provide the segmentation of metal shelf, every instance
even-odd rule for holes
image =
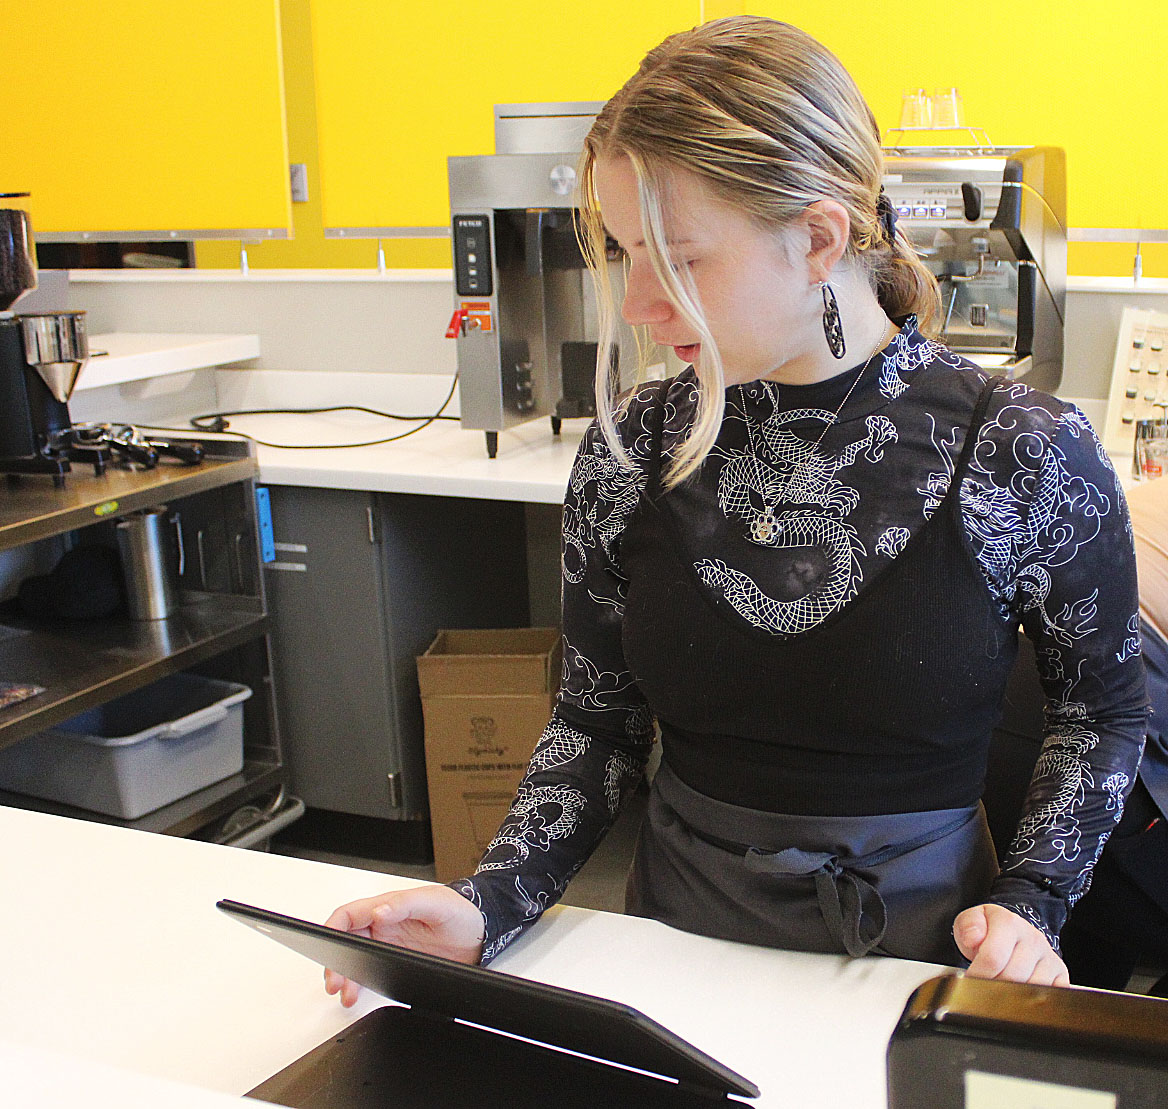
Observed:
[[[8,806],[168,835],[186,836],[218,818],[226,816],[249,801],[278,789],[285,783],[285,771],[275,763],[248,759],[240,773],[213,784],[133,821],[126,821],[102,814],[20,794],[0,791],[0,805]]]
[[[62,488],[55,487],[50,476],[24,475],[7,478],[0,486],[0,551],[9,549],[71,531],[153,505],[255,477],[258,465],[248,452],[248,444],[239,444],[244,457],[213,458],[193,467],[161,465],[151,470],[131,471],[111,467],[101,477],[75,463]],[[216,450],[225,454],[237,444],[215,443]]]
[[[1,790],[0,804],[176,836],[190,835],[247,804],[284,788],[287,773],[281,762],[278,727],[271,698],[267,616],[262,576],[254,547],[255,511],[252,493],[258,468],[251,443],[199,435],[188,437],[204,445],[206,458],[197,466],[161,465],[151,470],[131,470],[113,466],[100,476],[77,464],[60,486],[37,474],[0,481],[0,552],[31,544],[165,502],[183,501],[183,527],[194,533],[188,570],[178,611],[163,621],[135,621],[122,617],[96,621],[45,620],[0,615],[0,672],[6,679],[44,686],[46,692],[0,711],[0,747],[7,746],[172,673],[198,667],[215,669],[232,655],[231,668],[244,667],[244,679],[258,695],[243,710],[254,726],[242,771],[132,822]]]
[[[266,631],[268,622],[260,598],[229,595],[203,595],[182,605],[176,614],[161,621],[134,621],[123,619],[89,622],[9,620],[0,625],[0,670],[8,679],[45,686],[46,692],[0,711],[0,747],[6,746],[157,679],[192,666]]]

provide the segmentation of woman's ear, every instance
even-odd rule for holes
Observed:
[[[815,202],[805,208],[800,218],[807,233],[806,260],[811,277],[816,283],[828,281],[832,272],[845,253],[850,236],[850,218],[844,206],[836,200],[824,199]]]

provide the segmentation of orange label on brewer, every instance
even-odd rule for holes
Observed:
[[[466,314],[467,328],[490,333],[493,329],[493,324],[489,301],[462,301],[459,306]]]

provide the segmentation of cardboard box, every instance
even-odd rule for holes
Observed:
[[[550,717],[559,683],[562,652],[559,628],[524,628],[520,629],[442,630],[417,662],[425,731],[425,753],[437,880],[446,882],[472,873],[507,812],[536,744]]]

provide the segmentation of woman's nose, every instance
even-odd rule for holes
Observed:
[[[633,266],[628,271],[621,311],[623,317],[630,326],[648,325],[666,322],[673,316],[675,310],[656,277],[647,266]]]

